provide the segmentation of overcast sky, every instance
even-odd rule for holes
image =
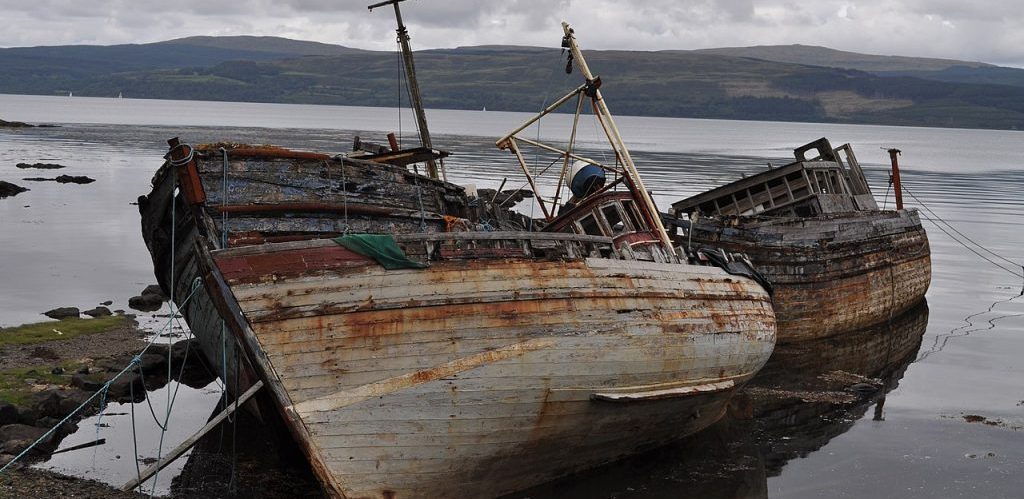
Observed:
[[[416,49],[485,44],[556,45],[560,38],[559,22],[564,19],[574,25],[583,48],[656,50],[801,43],[875,54],[921,56],[960,59],[1024,67],[1024,7],[1019,0],[667,0],[636,1],[610,0],[408,0],[401,4]],[[389,7],[368,13],[365,0],[0,0],[0,19],[4,20],[0,41],[2,47],[43,45],[144,43],[194,35],[268,35],[318,41],[368,49],[394,49],[394,11]]]

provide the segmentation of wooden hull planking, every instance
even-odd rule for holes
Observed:
[[[770,302],[759,286],[712,268],[600,259],[559,262],[496,260],[438,263],[428,270],[387,271],[373,264],[354,265],[352,258],[337,257],[338,267],[288,276],[277,273],[258,276],[228,249],[213,257],[226,277],[262,348],[290,397],[288,410],[312,436],[314,456],[335,479],[344,497],[486,497],[508,492],[615,459],[694,432],[717,420],[735,386],[751,377],[769,357],[774,343]],[[713,391],[654,401],[617,403],[593,399],[600,392],[644,392],[714,383],[725,383]]]
[[[441,243],[440,259],[426,269],[386,270],[371,260],[323,239],[215,249],[224,230],[231,246],[257,233],[289,233],[297,218],[267,213],[267,205],[256,205],[261,213],[219,220],[217,206],[226,206],[217,173],[228,170],[227,191],[244,200],[253,192],[279,204],[312,203],[296,189],[276,191],[276,184],[295,183],[299,175],[337,177],[339,165],[322,158],[279,158],[241,164],[236,150],[220,169],[208,158],[199,162],[207,204],[191,204],[174,190],[181,184],[175,171],[165,167],[155,176],[153,192],[140,200],[144,234],[161,285],[172,292],[209,362],[233,392],[263,380],[260,410],[266,415],[278,413],[331,497],[486,497],[500,495],[628,455],[698,431],[719,419],[731,394],[766,362],[775,343],[775,322],[769,295],[753,281],[711,267],[598,257],[588,242],[564,243],[563,252],[537,257],[541,241],[488,249],[460,243]],[[367,193],[408,188],[409,178],[391,177],[357,163],[345,172],[347,186],[362,170]],[[327,225],[306,232],[328,234],[356,228],[362,219],[317,215]],[[424,230],[422,217],[409,217],[397,206],[387,209],[413,222],[394,226],[397,232]],[[455,197],[424,195],[424,202],[440,207]],[[588,236],[553,235],[559,237],[589,241]]]
[[[726,250],[746,253],[755,265],[775,286],[774,301],[780,342],[804,341],[864,328],[886,321],[906,311],[923,299],[931,281],[931,266],[928,239],[915,210],[867,211],[796,218],[756,217],[722,218],[702,218],[694,226],[691,245],[709,244]]]

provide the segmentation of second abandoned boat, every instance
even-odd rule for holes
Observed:
[[[774,301],[780,343],[820,338],[879,324],[901,314],[923,300],[931,280],[930,250],[927,237],[916,210],[903,208],[899,200],[896,209],[880,211],[849,143],[835,149],[823,138],[794,150],[797,160],[672,204],[672,223],[683,230],[675,239],[686,246],[709,245],[745,254],[774,287]],[[894,175],[898,180],[898,167],[893,150]]]
[[[276,413],[300,445],[328,496],[356,498],[435,497],[490,497],[510,492],[676,439],[702,429],[720,417],[731,394],[767,361],[775,342],[775,322],[768,293],[753,279],[694,262],[672,245],[617,133],[608,135],[616,157],[627,161],[610,168],[617,178],[606,190],[585,181],[576,208],[566,208],[540,231],[515,230],[517,216],[502,209],[499,198],[515,197],[516,192],[474,197],[436,175],[442,154],[428,146],[407,152],[376,148],[373,154],[351,157],[229,144],[192,148],[175,140],[148,196],[139,199],[144,234],[161,286],[174,298],[210,361],[236,393],[263,384],[260,409],[266,418]],[[588,81],[566,98],[587,96],[612,130],[614,124],[566,24],[565,41]],[[427,161],[429,175],[420,175],[406,166]],[[609,234],[590,235],[593,224],[600,224]],[[482,220],[501,225],[491,232]],[[408,41],[401,23],[398,38]]]

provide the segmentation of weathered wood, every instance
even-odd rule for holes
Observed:
[[[902,313],[923,299],[931,280],[930,250],[927,237],[915,210],[905,211],[864,211],[799,218],[766,217],[718,218],[702,218],[694,224],[688,237],[694,246],[708,245],[747,254],[756,267],[775,287],[774,303],[779,327],[779,342],[791,342],[839,334],[877,324]]]
[[[732,389],[735,383],[731,380],[696,385],[668,388],[610,392],[598,392],[591,395],[592,400],[620,403],[654,401],[672,398],[689,397],[700,394],[717,392]]]
[[[317,211],[325,206],[344,209],[348,189],[315,191],[322,186],[352,186],[349,174],[403,183],[402,201],[377,200],[390,213],[421,193],[448,215],[464,201],[457,189],[379,165],[380,174],[365,164],[297,154],[287,158],[229,157],[225,192],[223,166],[214,152],[198,163],[211,197],[204,210],[184,213],[177,221],[173,260],[167,261],[169,239],[147,238],[156,260],[175,273],[170,285],[180,301],[198,276],[204,283],[183,313],[222,378],[239,371],[242,390],[262,381],[277,414],[299,444],[329,497],[496,496],[695,432],[719,418],[734,387],[750,378],[769,356],[776,336],[770,299],[759,285],[708,266],[658,262],[651,252],[612,249],[612,238],[549,232],[407,232],[389,216],[362,215],[395,238],[411,257],[431,262],[430,268],[389,270],[322,237],[337,232],[338,214]],[[635,404],[609,404],[592,400],[591,394],[635,391],[638,386],[676,390],[685,386],[723,386],[722,390]],[[228,241],[299,237],[310,239],[220,249],[221,230],[230,230]],[[148,212],[152,228],[168,223],[166,205]],[[447,230],[473,227],[471,219],[445,219]],[[280,205],[253,215],[261,208],[229,208],[263,203]],[[228,203],[228,223],[220,221],[219,203]],[[267,188],[278,174],[285,185]],[[229,360],[236,348],[243,354],[235,364]],[[165,174],[157,187],[176,180]],[[326,181],[308,182],[310,174]]]
[[[795,215],[807,216],[868,209],[877,210],[861,168],[848,143],[838,148],[823,153],[823,157],[810,160],[803,159],[801,147],[796,150],[798,161],[747,177],[672,204],[672,214],[678,218],[694,213],[705,215],[745,215],[771,214],[780,216]],[[809,145],[831,147],[826,139],[821,139]],[[847,156],[847,164],[840,159],[840,152]],[[779,188],[773,191],[773,184]]]
[[[690,370],[701,364],[698,358],[736,358],[750,323],[749,305],[738,305],[732,318],[721,309],[713,319],[707,315],[709,302],[695,301],[673,316],[668,309],[672,299],[643,302],[594,303],[591,309],[585,294],[556,307],[536,308],[537,299],[510,301],[512,293],[477,294],[478,310],[428,309],[422,297],[432,289],[413,285],[420,277],[445,283],[460,282],[452,277],[428,276],[422,271],[393,272],[368,267],[372,280],[395,279],[394,284],[365,287],[352,280],[335,281],[373,295],[373,311],[255,324],[256,332],[296,403],[293,408],[321,442],[329,467],[342,477],[354,495],[367,494],[376,482],[413,495],[428,493],[437,496],[463,495],[474,482],[463,472],[451,471],[449,458],[430,457],[454,452],[459,462],[484,461],[528,441],[524,437],[540,430],[550,435],[543,453],[515,458],[524,464],[521,476],[552,476],[537,462],[559,452],[547,445],[579,439],[571,434],[585,419],[600,427],[626,425],[637,415],[603,414],[596,421],[588,405],[593,389],[582,391],[543,412],[565,422],[531,425],[507,426],[522,416],[534,421],[541,404],[544,391],[528,396],[527,380],[551,378],[548,386],[608,386],[609,376],[635,385],[659,383],[667,362]],[[595,259],[577,269],[634,275],[636,289],[656,293],[640,276],[649,276],[677,289],[682,281],[669,270],[686,266]],[[322,291],[301,292],[298,287],[320,283],[287,282],[235,289],[237,293],[256,295],[263,286],[288,286],[270,293],[282,297],[322,296]],[[444,420],[459,437],[417,433],[395,433],[390,429]],[[606,449],[587,449],[596,461],[628,447],[624,438],[601,433]],[[390,436],[387,448],[371,444],[346,428],[365,430],[367,424]],[[509,279],[509,267],[489,267],[493,284],[523,291],[528,287]],[[396,292],[393,298],[422,302],[422,306],[385,312],[389,299],[382,291],[406,289],[405,297]],[[601,331],[628,316],[633,344]],[[520,350],[514,358],[502,358],[498,351],[531,340],[541,348]],[[507,477],[496,479],[489,490],[511,490]],[[644,411],[653,421],[670,416],[648,407]],[[674,431],[685,431],[691,425],[675,415]],[[305,344],[310,354],[299,357],[285,353]],[[708,366],[708,378],[721,378],[721,367]],[[708,279],[720,275],[716,268],[698,268]],[[717,341],[703,341],[697,330],[717,335]],[[487,441],[487,435],[507,429],[499,441]],[[706,348],[723,348],[721,355],[705,357]],[[727,341],[722,331],[736,328],[735,341]],[[664,328],[691,333],[661,337]],[[726,376],[753,368],[726,367]],[[545,266],[554,278],[560,266],[551,262]],[[240,305],[253,317],[252,302],[243,300]],[[658,338],[656,347],[639,339],[643,337]],[[568,365],[579,365],[579,373],[564,372]],[[480,290],[481,283],[466,282],[467,289]],[[545,282],[533,285],[539,290],[554,289]],[[647,438],[664,438],[664,432],[652,431]],[[375,462],[373,471],[362,467],[361,462]],[[658,351],[660,360],[640,358]],[[353,294],[351,303],[365,303],[365,299]],[[490,425],[478,426],[485,411]],[[736,292],[734,287],[724,286],[722,295]],[[438,296],[450,296],[451,291],[436,289]],[[412,406],[419,407],[414,418],[407,415]],[[351,341],[367,339],[366,348]],[[327,298],[330,303],[344,305],[338,298]],[[480,428],[475,434],[463,422]],[[354,322],[361,314],[370,322]],[[546,325],[530,326],[530,321],[542,321]],[[658,302],[659,314],[649,309]],[[418,471],[410,475],[408,466],[415,466]],[[481,270],[462,269],[464,275]],[[467,353],[453,360],[454,352]],[[381,322],[366,314],[379,314]]]
[[[141,472],[140,475],[122,485],[121,490],[125,491],[132,490],[172,462],[196,444],[200,438],[216,427],[233,413],[239,407],[247,402],[263,385],[262,381],[258,381],[253,386],[233,401],[199,430],[165,455],[164,457]]]

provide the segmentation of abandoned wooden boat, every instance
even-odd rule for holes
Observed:
[[[823,138],[795,150],[795,161],[672,204],[671,224],[680,229],[674,240],[689,247],[708,245],[746,254],[774,288],[774,303],[780,342],[798,341],[838,334],[879,324],[909,309],[923,299],[931,281],[930,251],[927,237],[916,210],[897,206],[897,210],[879,210],[850,144],[835,149]],[[807,157],[812,149],[817,155]]]
[[[360,144],[369,153],[345,156],[232,144],[191,147],[174,139],[149,195],[140,199],[143,232],[160,284],[178,304],[208,359],[235,394],[262,382],[259,411],[267,419],[279,419],[299,443],[328,496],[355,498],[436,497],[492,497],[615,459],[699,431],[719,418],[731,394],[766,362],[774,346],[775,326],[769,295],[755,280],[691,261],[671,243],[632,163],[611,168],[617,177],[607,188],[578,191],[578,206],[528,224],[546,230],[524,231],[523,217],[509,212],[501,204],[522,197],[517,191],[474,196],[444,180],[443,154],[427,146],[408,151]],[[587,82],[570,95],[593,100],[610,126],[615,126],[588,71]],[[584,63],[567,25],[564,33],[578,66]],[[620,140],[612,140],[617,157],[629,157]],[[416,163],[427,163],[427,176],[409,170]],[[588,233],[597,222],[607,234]]]

